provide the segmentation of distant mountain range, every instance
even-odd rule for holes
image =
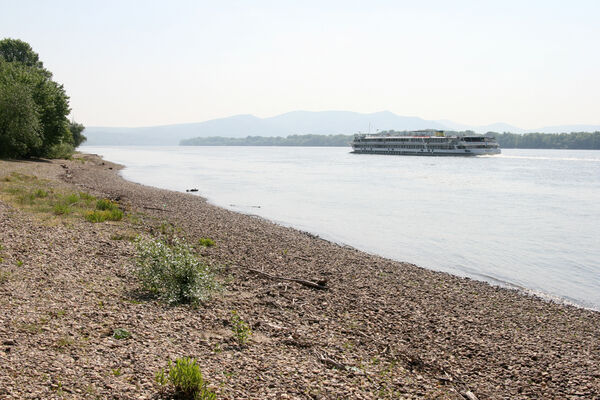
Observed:
[[[324,111],[320,112],[295,111],[268,118],[260,118],[250,115],[239,115],[195,123],[133,128],[99,127],[88,127],[84,133],[88,139],[86,145],[178,145],[181,140],[197,137],[219,136],[224,137],[270,136],[285,136],[297,134],[351,134],[359,132],[373,132],[385,130],[410,130],[427,129],[456,130],[460,131],[471,130],[479,133],[494,132],[508,132],[515,133],[536,132],[553,133],[583,131],[600,131],[600,125],[571,125],[548,127],[531,130],[526,130],[503,123],[498,123],[481,126],[465,125],[446,120],[427,120],[417,117],[400,116],[388,111],[367,114],[345,111]]]

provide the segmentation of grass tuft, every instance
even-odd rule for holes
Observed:
[[[58,203],[54,205],[53,210],[54,214],[57,215],[66,215],[71,214],[72,210],[70,206],[67,204],[62,203]]]
[[[88,211],[85,216],[85,218],[87,221],[95,223],[107,221],[120,221],[123,217],[123,212],[118,206],[118,204],[108,199],[101,199],[96,202],[96,209],[92,211]]]
[[[203,377],[200,369],[194,358],[183,357],[177,359],[174,363],[169,361],[167,368],[160,371],[156,374],[155,380],[161,390],[172,389],[176,398],[188,400],[216,400],[216,394],[209,389],[206,382]]]
[[[198,241],[199,245],[206,247],[212,247],[216,244],[214,240],[209,238],[200,238]]]

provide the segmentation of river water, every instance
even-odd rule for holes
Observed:
[[[122,175],[125,179],[152,186],[179,191],[198,187],[198,193],[214,204],[240,212],[258,215],[281,224],[317,234],[324,238],[369,252],[432,269],[524,290],[551,299],[600,310],[600,151],[504,149],[502,155],[476,158],[357,155],[349,153],[350,148],[283,147],[109,147],[83,146],[81,151],[103,155],[105,159],[125,165]]]

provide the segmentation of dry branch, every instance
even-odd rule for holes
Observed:
[[[260,275],[271,279],[287,281],[294,282],[298,283],[304,286],[320,290],[329,290],[329,287],[324,284],[317,283],[310,281],[302,279],[295,278],[291,278],[280,276],[274,275],[255,269],[250,268],[240,267],[248,271],[253,272]]]

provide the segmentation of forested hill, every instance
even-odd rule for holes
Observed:
[[[302,146],[339,147],[348,146],[352,140],[353,135],[318,135],[311,134],[307,135],[290,135],[286,137],[276,136],[278,137],[250,136],[243,138],[219,137],[199,137],[180,141],[180,145],[187,146]]]
[[[600,150],[600,132],[580,132],[556,134],[533,133],[521,134],[488,132],[486,136],[495,136],[502,148],[572,149],[589,149]],[[245,138],[213,137],[200,137],[180,141],[180,145],[187,146],[336,146],[340,147],[348,146],[354,135],[291,135],[286,137],[249,136]],[[463,134],[474,135],[470,130],[465,132],[446,132],[447,135]],[[400,132],[388,131],[384,133],[402,133]]]

